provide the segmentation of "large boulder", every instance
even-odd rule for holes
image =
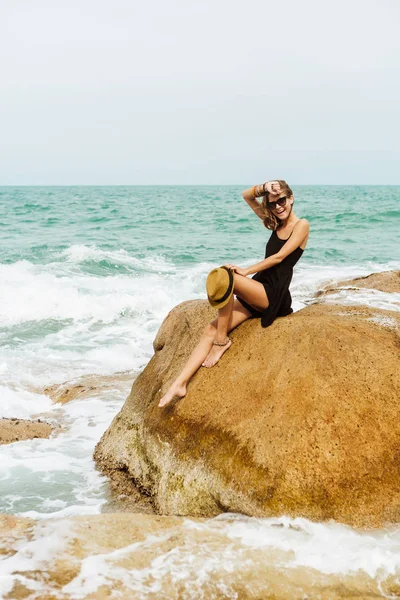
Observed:
[[[151,496],[155,511],[164,514],[210,516],[225,511],[261,516],[290,515],[319,520],[333,519],[357,526],[376,526],[400,520],[400,368],[399,313],[367,308],[317,304],[277,320],[267,329],[261,328],[259,320],[249,320],[232,332],[232,346],[213,369],[201,368],[192,379],[185,398],[161,410],[157,405],[161,395],[179,372],[196,343],[204,326],[214,314],[205,301],[189,301],[169,312],[154,341],[154,356],[135,382],[127,401],[97,446],[94,456],[100,468],[108,474],[124,472],[144,494]]]

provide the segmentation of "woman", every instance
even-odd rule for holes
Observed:
[[[254,186],[242,192],[242,196],[259,218],[263,220],[265,227],[273,231],[267,244],[265,255],[265,259],[247,268],[243,268],[230,264],[224,266],[231,271],[232,293],[222,296],[217,319],[207,325],[199,342],[193,351],[182,371],[159,402],[160,407],[166,406],[174,397],[183,398],[186,394],[187,383],[200,366],[209,368],[215,365],[231,344],[228,333],[249,318],[260,318],[262,326],[266,327],[272,323],[276,317],[288,315],[292,312],[289,288],[294,266],[301,256],[307,244],[309,233],[309,224],[307,220],[298,218],[293,211],[293,192],[285,181],[277,180]],[[219,268],[214,275],[221,281],[223,277],[223,269]],[[264,198],[260,204],[256,199],[260,197]],[[252,279],[248,279],[249,274],[255,274]]]

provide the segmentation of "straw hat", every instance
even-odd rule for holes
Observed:
[[[224,307],[229,301],[233,293],[234,277],[232,271],[223,266],[213,269],[208,275],[206,283],[206,288],[209,302],[212,307],[220,309]]]

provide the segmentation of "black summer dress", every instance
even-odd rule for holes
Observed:
[[[293,273],[293,268],[303,254],[303,251],[299,246],[279,264],[256,273],[252,278],[253,279],[263,284],[269,301],[269,306],[261,312],[250,305],[238,296],[236,296],[240,302],[251,314],[252,318],[261,318],[261,323],[262,327],[268,327],[278,317],[285,316],[293,312],[291,307],[292,301],[289,289]],[[280,239],[277,235],[276,231],[273,231],[266,245],[265,258],[270,256],[279,252],[289,238],[285,239]]]

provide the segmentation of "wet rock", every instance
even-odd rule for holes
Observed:
[[[317,292],[316,297],[324,296],[335,293],[344,288],[357,290],[360,289],[373,289],[388,293],[400,293],[400,271],[385,271],[387,272],[376,273],[366,276],[339,282],[332,285],[332,284]]]
[[[342,567],[342,572],[334,565],[321,564],[321,570],[301,562],[292,549],[311,533],[306,530],[292,530],[286,546],[278,547],[264,539],[257,539],[257,526],[263,531],[261,523],[238,522],[233,519],[205,521],[124,513],[73,517],[61,519],[47,519],[39,522],[8,516],[0,516],[1,596],[4,600],[18,600],[29,598],[68,600],[75,598],[90,600],[103,600],[114,597],[124,600],[158,600],[162,597],[172,600],[190,600],[197,598],[220,600],[227,598],[293,600],[309,599],[340,600],[344,598],[388,598],[398,594],[399,569],[393,562],[393,549],[389,561],[390,568],[373,570],[380,565],[374,561],[367,567],[371,574],[360,568]],[[353,561],[357,559],[354,544],[361,542],[354,531],[352,554]],[[243,542],[241,533],[250,533]],[[288,535],[288,531],[280,531],[280,536]],[[347,536],[343,530],[342,540]]]
[[[87,375],[61,384],[57,384],[43,388],[42,393],[48,396],[55,402],[63,404],[78,399],[85,399],[97,395],[106,391],[113,391],[122,392],[126,390],[127,386],[131,386],[136,374],[130,371],[126,372],[116,373],[112,375]]]
[[[48,423],[38,420],[30,420],[13,418],[9,419],[4,418],[0,420],[0,445],[13,443],[19,441],[38,438],[49,438],[54,429],[54,427]]]
[[[154,343],[155,355],[137,379],[123,408],[97,445],[94,458],[105,473],[122,470],[150,497],[156,510],[163,514],[210,516],[225,511],[261,516],[285,515],[306,517],[317,521],[333,519],[354,525],[375,526],[400,520],[400,368],[399,313],[369,308],[316,304],[275,322],[265,330],[257,320],[246,321],[230,335],[234,343],[214,368],[199,370],[190,383],[186,397],[164,409],[157,408],[160,397],[183,366],[200,335],[201,330],[214,314],[205,301],[190,301],[176,307],[162,324]]]

